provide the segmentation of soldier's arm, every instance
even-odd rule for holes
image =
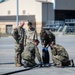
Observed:
[[[21,33],[22,32],[20,35],[19,40],[19,44],[22,44],[24,40],[25,35],[25,31],[22,27]]]
[[[13,38],[15,38],[17,31],[16,27],[15,30],[14,28],[12,34]]]
[[[34,39],[38,39],[38,35],[35,29]]]
[[[45,41],[45,37],[44,39],[43,35],[41,31],[40,36],[41,43],[44,47]]]
[[[16,42],[19,43],[18,38],[18,31],[16,27],[13,31],[12,35]]]
[[[39,62],[42,62],[42,59],[40,54],[39,51],[38,47],[35,47],[35,51],[37,58]]]
[[[25,33],[24,44],[26,47],[27,35],[27,30],[25,28]]]

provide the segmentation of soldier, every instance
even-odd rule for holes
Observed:
[[[42,29],[41,33],[40,34],[41,42],[43,46],[42,53],[42,57],[44,65],[44,66],[49,65],[50,67],[49,60],[50,58],[48,57],[50,57],[49,54],[48,48],[50,43],[53,41],[55,42],[55,36],[52,32],[47,29]]]
[[[20,22],[18,27],[14,29],[13,34],[13,36],[15,40],[15,65],[18,67],[22,66],[22,62],[21,53],[23,52],[24,48],[24,40],[25,32],[23,27],[25,23],[22,21]]]
[[[25,69],[27,67],[31,67],[36,65],[35,58],[36,55],[38,59],[42,66],[42,60],[37,46],[39,43],[40,42],[36,39],[37,40],[33,40],[33,42],[27,43],[26,47],[25,48],[23,53],[22,54],[22,58],[25,60],[24,65]]]
[[[32,42],[34,41],[32,40],[38,39],[36,29],[35,31],[35,27],[34,29],[31,22],[28,22],[28,30],[26,30],[26,38],[25,42],[26,44]]]
[[[58,67],[68,66],[72,66],[73,68],[74,64],[73,59],[69,60],[69,56],[67,52],[64,47],[60,46],[62,45],[55,44],[53,41],[50,45],[52,54],[52,59],[54,63],[54,65],[56,65]]]

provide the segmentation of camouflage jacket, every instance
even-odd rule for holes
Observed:
[[[55,35],[51,32],[49,30],[42,30],[40,34],[40,37],[42,45],[46,46],[45,47],[53,41],[55,42]],[[43,35],[43,31],[47,34]]]
[[[61,47],[63,46],[56,44],[58,45],[54,45],[54,47],[52,51],[51,49],[52,55],[57,56],[55,55],[62,56],[68,58],[69,56],[67,52],[64,47]]]
[[[42,61],[37,45],[36,47],[33,43],[28,43],[25,48],[23,53],[22,54],[22,58],[26,60],[34,60],[35,62],[35,56],[37,56],[39,62],[43,62]]]
[[[33,28],[30,30],[31,29],[26,30],[26,44],[32,42],[33,42],[34,39],[38,39],[38,36],[36,31],[35,28]]]
[[[25,31],[24,28],[22,28],[18,27],[14,29],[13,32],[13,36],[17,44],[24,44]]]

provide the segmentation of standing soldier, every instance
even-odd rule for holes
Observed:
[[[69,60],[69,56],[67,52],[64,47],[63,47],[60,45],[56,44],[53,42],[52,41],[50,45],[52,54],[52,59],[54,63],[54,65],[58,67],[67,66],[72,66],[73,68],[74,64],[73,59]]]
[[[32,40],[38,39],[36,29],[35,31],[35,27],[34,29],[31,22],[28,22],[28,30],[26,30],[26,35],[25,44],[32,42],[34,41]]]
[[[24,40],[25,32],[23,27],[25,23],[22,21],[20,22],[18,27],[14,29],[13,34],[13,36],[15,40],[15,65],[18,67],[22,66],[22,62],[21,53],[23,52],[24,48]]]
[[[41,42],[43,46],[42,53],[42,57],[44,65],[46,65],[46,64],[50,66],[49,61],[50,58],[48,49],[49,45],[52,41],[55,42],[55,36],[52,32],[47,29],[42,29],[40,35]]]

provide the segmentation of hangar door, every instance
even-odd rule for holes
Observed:
[[[12,32],[12,25],[6,25],[6,32],[7,34],[11,34]]]

